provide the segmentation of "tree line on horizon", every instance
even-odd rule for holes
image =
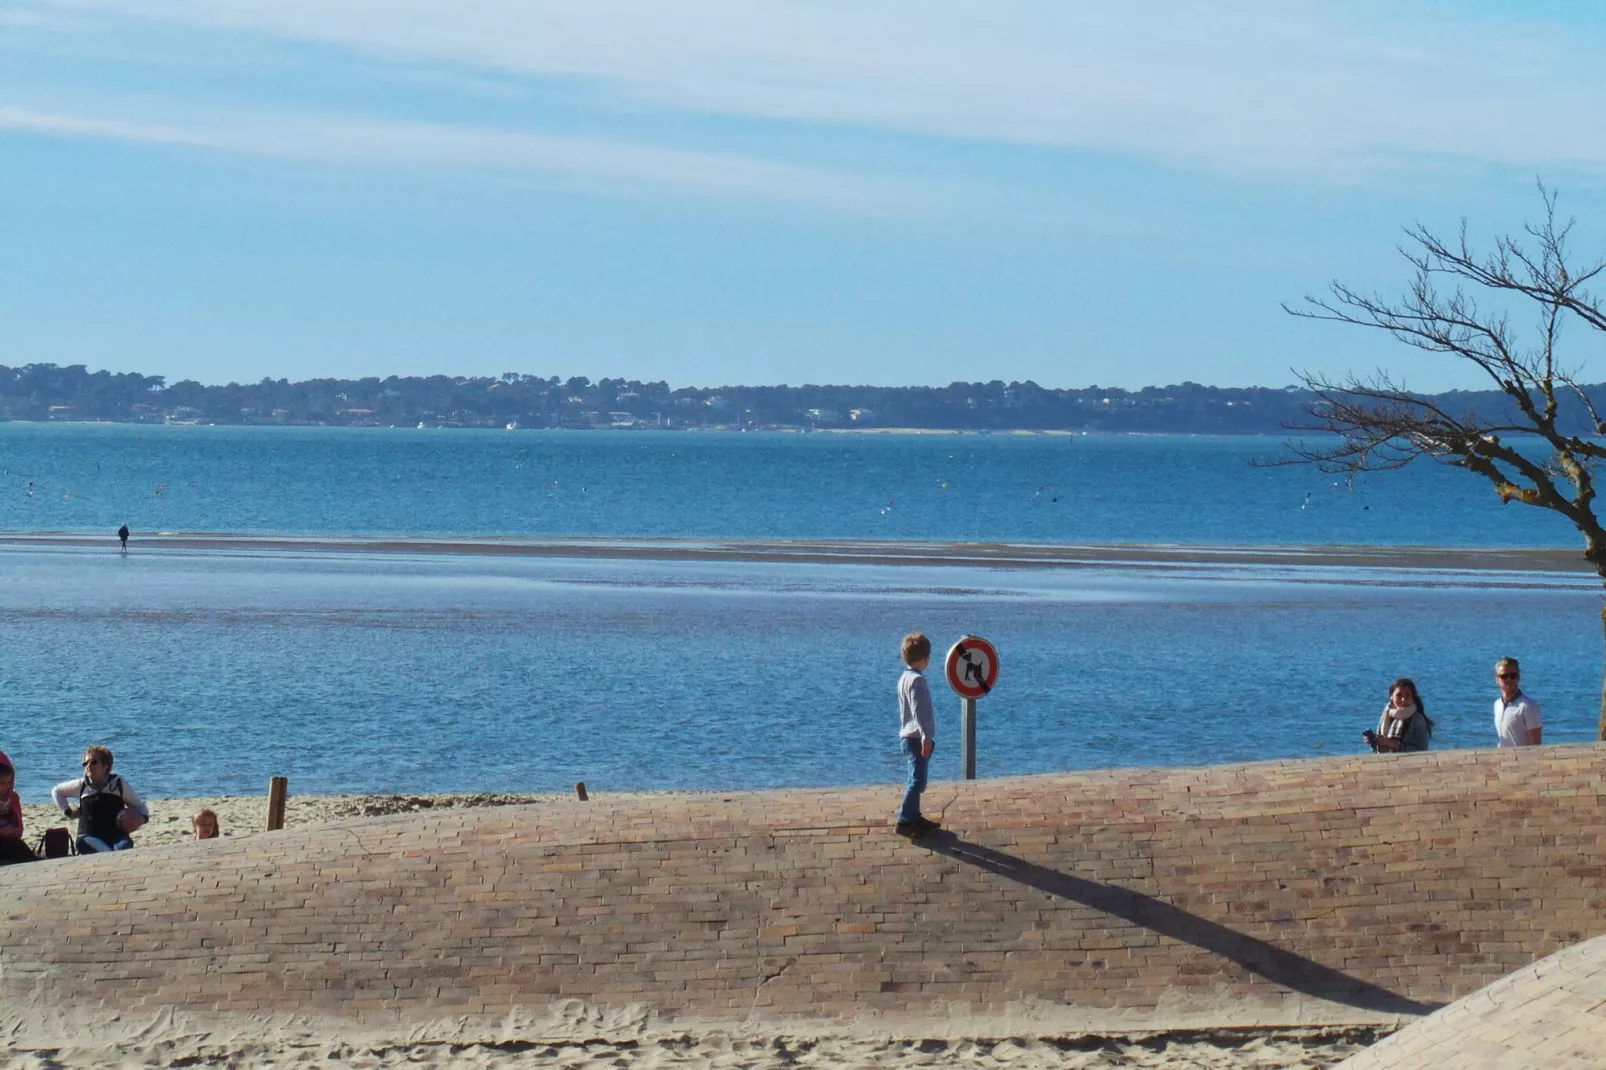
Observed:
[[[1307,421],[1315,394],[1307,388],[1219,387],[1188,383],[1130,390],[1092,386],[1078,389],[1045,388],[1031,381],[955,382],[945,387],[791,386],[670,387],[662,381],[544,377],[510,372],[497,377],[426,376],[293,381],[266,379],[254,384],[204,385],[191,379],[168,384],[164,377],[37,363],[18,367],[0,366],[0,419],[19,421],[195,422],[233,425],[434,426],[550,428],[887,428],[1232,434],[1278,433]],[[1498,418],[1511,400],[1492,390],[1420,395],[1440,407]],[[1606,405],[1606,383],[1584,388],[1597,405]]]

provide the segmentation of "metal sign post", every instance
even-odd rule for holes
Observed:
[[[945,660],[945,674],[950,686],[961,697],[961,757],[962,777],[967,780],[975,780],[976,699],[989,693],[996,683],[999,666],[997,651],[987,640],[974,636],[965,636],[949,650]]]
[[[975,780],[975,729],[976,699],[967,697],[961,697],[961,763],[963,780]]]

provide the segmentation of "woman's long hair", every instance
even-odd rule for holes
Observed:
[[[1424,718],[1430,731],[1434,728],[1434,721],[1426,715],[1424,702],[1412,678],[1398,678],[1389,687],[1390,704],[1392,704],[1392,697],[1395,690],[1402,687],[1409,689],[1414,700],[1418,710]]]

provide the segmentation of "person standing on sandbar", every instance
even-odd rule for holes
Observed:
[[[118,530],[117,535],[121,544],[121,552],[126,554],[127,550],[127,545],[130,531],[125,522]]]

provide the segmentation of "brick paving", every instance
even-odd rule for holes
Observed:
[[[1225,1025],[1369,1022],[1424,1014],[1557,950],[1606,932],[1606,746],[1584,744],[1505,751],[1463,751],[933,783],[926,800],[947,829],[915,843],[891,831],[898,787],[592,798],[588,803],[417,813],[0,870],[0,1001],[69,999],[77,1009],[324,1013],[351,1016],[491,1015],[568,998],[599,1007],[649,1006],[671,1020],[954,1016],[1071,1008],[1160,1025],[1184,1020]]]
[[[1464,1070],[1594,1070],[1606,1064],[1606,936],[1571,947],[1506,977],[1399,1032],[1340,1065],[1349,1070],[1435,1070],[1444,1066]]]

